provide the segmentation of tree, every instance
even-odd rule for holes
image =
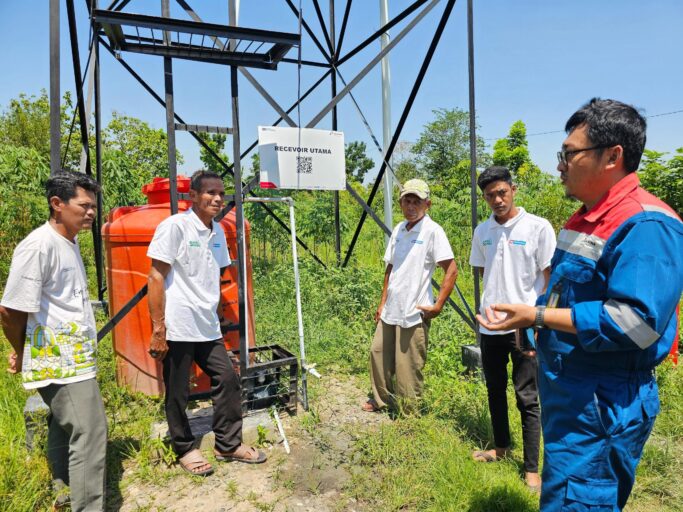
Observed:
[[[526,126],[521,120],[517,120],[510,128],[509,135],[505,138],[499,139],[494,145],[493,160],[493,164],[507,167],[510,171],[515,181],[521,184],[532,186],[538,185],[541,171],[531,160],[528,149],[528,144],[526,134]]]
[[[347,179],[356,181],[362,183],[367,172],[374,167],[374,161],[366,155],[367,146],[365,142],[357,141],[347,143],[345,151],[346,171]]]
[[[451,192],[460,188],[469,187],[470,182],[469,171],[470,163],[469,140],[469,112],[457,108],[451,109],[433,109],[436,119],[424,126],[423,131],[412,149],[421,172],[431,184],[439,185]],[[485,153],[485,141],[477,136],[476,151],[478,166],[484,167],[490,163],[490,156]]]
[[[0,115],[0,144],[33,149],[40,155],[47,159],[49,165],[50,151],[50,112],[49,97],[43,88],[39,96],[22,93],[15,99],[10,100],[9,105]],[[64,95],[61,102],[60,125],[60,141],[63,164],[66,169],[77,169],[80,162],[81,147],[78,116],[73,104],[69,90]]]
[[[142,186],[158,176],[168,177],[167,136],[163,129],[153,129],[145,122],[139,119],[113,112],[111,121],[103,131],[103,194],[106,210],[116,206],[145,203],[141,190]],[[180,152],[176,151],[177,163],[183,163],[183,158]]]
[[[643,187],[664,201],[681,215],[683,212],[683,147],[676,150],[676,155],[671,158],[668,162],[664,162],[664,157],[667,153],[660,152],[649,150],[644,150],[644,157],[639,170],[639,176]]]
[[[28,233],[46,220],[48,213],[48,207],[44,190],[44,184],[50,173],[48,158],[32,147],[18,146],[0,143],[0,181],[3,185],[0,189],[0,282],[5,282],[8,273],[12,252],[19,241],[25,237]]]
[[[216,154],[220,156],[223,161],[229,164],[230,163],[230,159],[224,151],[227,135],[218,133],[213,134],[205,133],[199,133],[198,135]],[[203,163],[206,170],[221,174],[224,172],[225,168],[207,149],[200,145],[200,158]]]
[[[392,166],[393,168],[395,179],[398,180],[401,185],[410,179],[417,178],[425,178],[418,167],[415,155],[412,150],[414,145],[410,142],[406,141],[399,141],[397,144],[392,156],[393,162]]]

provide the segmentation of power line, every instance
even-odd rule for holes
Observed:
[[[644,117],[649,118],[650,118],[666,116],[681,113],[683,113],[683,110],[678,110],[676,111],[668,112],[664,113],[647,116]]]
[[[657,114],[643,116],[646,118],[653,118],[666,116],[683,113],[683,109],[679,110]],[[559,133],[564,133],[564,130],[552,130],[554,131],[549,131],[527,134],[526,137],[540,136],[543,135]],[[505,137],[500,137],[496,138],[486,138],[483,140],[487,141],[498,140],[502,138],[507,138]]]

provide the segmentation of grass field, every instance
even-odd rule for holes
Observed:
[[[422,416],[401,417],[360,438],[356,447],[354,473],[344,492],[372,511],[414,510],[492,512],[499,511],[521,512],[538,510],[537,498],[527,491],[521,479],[521,431],[511,389],[509,399],[515,449],[511,458],[499,464],[477,464],[469,459],[472,450],[486,445],[491,438],[485,388],[478,378],[464,376],[459,347],[472,341],[472,335],[454,312],[448,309],[433,323],[426,374],[427,383]],[[382,265],[325,271],[317,264],[305,263],[301,267],[302,287],[308,358],[326,374],[342,380],[350,374],[366,380],[367,350],[373,329],[372,317],[380,291]],[[108,338],[99,347],[99,379],[106,405],[110,430],[108,450],[108,508],[115,508],[130,479],[164,483],[170,473],[164,470],[172,455],[162,445],[147,438],[152,423],[162,417],[160,401],[127,392],[115,385],[113,356]],[[662,408],[639,469],[635,488],[627,511],[682,511],[683,487],[680,482],[683,466],[683,370],[665,364],[658,369]],[[52,499],[43,442],[30,454],[25,447],[22,411],[26,396],[17,378],[0,370],[0,511],[48,510]],[[278,266],[255,266],[257,338],[261,343],[278,343],[297,350],[297,332],[292,271],[285,262]],[[0,341],[0,361],[4,361],[10,346],[3,337]],[[128,478],[122,479],[123,467],[136,467]],[[461,275],[461,283],[467,294],[469,277]],[[316,403],[307,414],[314,418]]]

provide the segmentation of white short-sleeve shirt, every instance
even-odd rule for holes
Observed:
[[[419,324],[421,320],[421,311],[415,308],[419,305],[434,305],[434,299],[431,282],[437,263],[454,258],[452,250],[444,230],[426,214],[410,231],[406,229],[407,221],[402,222],[394,228],[385,253],[384,261],[392,266],[387,292],[387,299],[380,317],[385,323],[406,328]]]
[[[8,278],[0,304],[4,307],[28,313],[22,368],[22,382],[27,390],[54,384],[68,384],[94,378],[96,374],[96,357],[97,333],[95,320],[89,297],[87,280],[78,244],[63,237],[48,222],[30,233],[15,249]]]
[[[221,225],[212,220],[212,228],[207,227],[191,209],[167,218],[159,224],[147,252],[148,257],[170,264],[171,268],[165,279],[165,314],[166,334],[167,340],[178,341],[200,342],[214,340],[222,338],[217,312],[220,296],[220,269],[231,264],[224,232]]]
[[[517,303],[534,305],[539,294],[545,286],[543,270],[549,267],[556,245],[556,237],[551,225],[546,219],[533,215],[518,206],[518,215],[501,225],[495,220],[494,215],[476,227],[473,237],[470,258],[470,265],[484,268],[483,289],[480,311],[484,316],[486,307],[499,303]],[[490,331],[480,326],[480,332],[487,334],[505,334],[513,331]]]

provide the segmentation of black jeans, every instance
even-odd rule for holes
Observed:
[[[213,429],[215,436],[215,448],[222,453],[233,451],[240,446],[242,438],[242,421],[240,381],[234,370],[222,340],[202,342],[181,342],[168,340],[169,350],[163,362],[163,375],[165,386],[165,410],[173,448],[179,457],[193,449],[195,442],[186,413],[186,409],[189,398],[189,383],[191,363],[195,361],[200,368],[209,376],[211,383],[211,397],[213,404]]]
[[[537,382],[538,366],[536,358],[523,355],[515,346],[515,333],[499,335],[481,334],[482,363],[487,386],[489,407],[494,435],[495,446],[499,448],[509,448],[511,443],[508,418],[508,410],[506,389],[508,380],[507,365],[509,355],[512,360],[512,379],[515,390],[517,407],[521,414],[524,450],[524,468],[526,472],[538,472],[538,467],[540,436],[540,411]]]

